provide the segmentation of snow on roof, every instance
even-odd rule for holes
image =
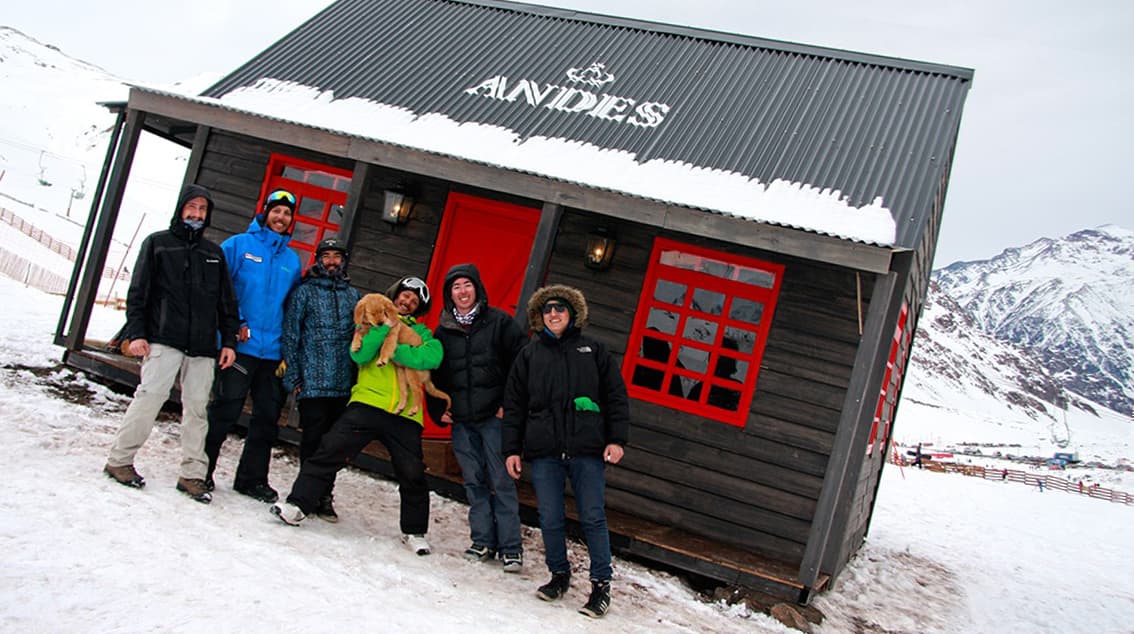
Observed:
[[[738,173],[661,160],[637,161],[633,153],[605,149],[591,144],[559,138],[535,137],[523,141],[518,134],[498,126],[458,122],[442,114],[417,114],[407,109],[358,98],[336,99],[332,91],[264,77],[247,87],[239,88],[218,99],[197,96],[192,99],[221,104],[231,108],[357,136],[545,176],[588,186],[695,208],[705,209],[760,222],[790,227],[872,244],[893,245],[897,229],[893,216],[880,197],[862,207],[850,206],[840,191],[822,190],[809,184],[775,180],[768,184]]]

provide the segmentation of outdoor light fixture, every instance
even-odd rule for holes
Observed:
[[[404,223],[408,220],[414,204],[414,199],[402,190],[384,190],[384,196],[382,219],[386,222],[395,225]]]
[[[605,270],[610,266],[616,242],[615,238],[604,228],[598,228],[588,234],[584,262],[587,268],[598,270]]]

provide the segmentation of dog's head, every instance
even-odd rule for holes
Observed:
[[[399,313],[391,300],[384,295],[377,293],[371,293],[363,296],[356,305],[354,312],[354,320],[356,324],[377,326],[385,322],[387,318],[398,319]]]

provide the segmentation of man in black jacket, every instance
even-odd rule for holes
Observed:
[[[433,374],[434,383],[452,397],[451,410],[442,417],[441,423],[453,423],[452,446],[461,468],[469,509],[468,516],[472,543],[463,555],[470,560],[488,561],[499,552],[505,573],[521,572],[523,562],[518,499],[515,484],[506,471],[501,453],[502,405],[504,386],[514,358],[527,342],[525,334],[508,313],[488,305],[488,298],[478,270],[474,264],[457,264],[447,272],[442,291],[445,307],[434,335],[445,349],[441,365]]]
[[[155,420],[175,381],[180,375],[182,460],[176,488],[202,504],[212,501],[204,482],[208,462],[204,448],[207,426],[206,409],[218,359],[218,331],[221,343],[219,365],[223,370],[233,363],[239,318],[235,295],[221,248],[201,235],[211,219],[213,200],[206,188],[190,184],[181,194],[169,229],[152,234],[142,243],[127,297],[127,321],[124,333],[130,355],[142,357],[140,381],[109,454],[104,472],[119,483],[141,489],[145,482],[134,468],[134,457],[150,435]]]

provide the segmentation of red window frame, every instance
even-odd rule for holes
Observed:
[[[867,456],[872,455],[878,435],[878,431],[880,424],[884,423],[882,437],[883,443],[888,437],[896,405],[896,397],[887,399],[887,395],[900,384],[904,372],[906,356],[902,351],[908,351],[909,334],[906,324],[908,316],[908,306],[904,301],[901,307],[897,326],[892,340],[881,390],[873,420],[867,448]],[[901,364],[899,366],[899,356],[902,352]]]
[[[268,194],[278,189],[284,189],[297,196],[297,205],[291,240],[289,246],[298,253],[305,268],[314,262],[314,252],[319,242],[328,235],[337,235],[342,227],[330,218],[334,207],[344,208],[351,179],[353,175],[351,171],[272,152],[257,204],[256,209],[261,209]],[[313,235],[313,240],[305,240],[294,233],[300,225],[313,228],[315,232],[301,231],[301,235]],[[312,182],[315,178],[323,180],[329,179],[335,187],[328,187]],[[312,209],[312,205],[316,200],[322,203],[321,208]]]
[[[781,284],[784,266],[658,237],[653,247],[622,369],[629,394],[634,398],[742,427],[746,422]],[[765,286],[739,280],[738,273],[741,269],[769,276],[772,280]],[[703,298],[720,298],[719,315],[710,307],[709,313],[693,303],[699,295]],[[736,312],[757,304],[762,305],[757,323],[736,316]],[[655,350],[663,342],[668,345],[668,357],[659,361],[656,351],[647,359],[644,338]],[[705,266],[711,264],[732,266],[731,278],[704,271]],[[651,325],[651,315],[674,321],[670,332]],[[682,296],[671,302],[657,296],[664,290],[685,288]],[[702,370],[681,361],[684,354],[704,361]],[[652,382],[660,376],[656,387],[643,385],[642,375],[635,375],[648,372]],[[739,334],[744,341],[739,346],[731,336],[725,344],[726,332]],[[732,378],[740,368],[744,368],[742,381]],[[732,401],[733,394],[737,396],[735,406],[720,405]],[[674,258],[684,261],[685,266],[674,265]],[[732,368],[729,375],[720,375],[721,370]]]

